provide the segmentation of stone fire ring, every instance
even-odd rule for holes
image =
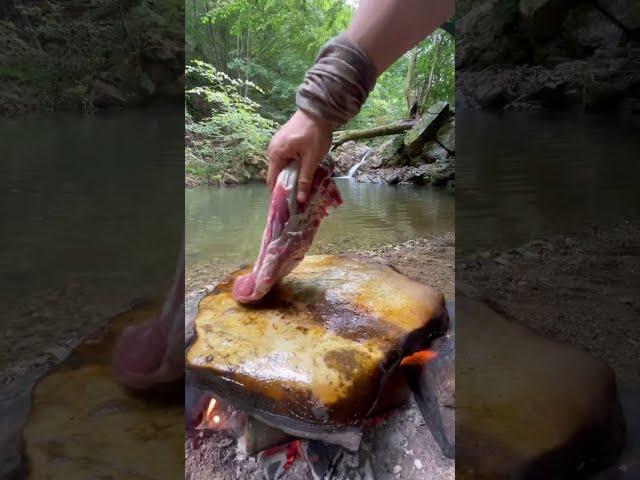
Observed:
[[[337,439],[341,433],[359,426],[363,420],[397,406],[406,399],[408,389],[398,366],[402,358],[429,346],[432,339],[443,334],[449,325],[443,294],[427,286],[415,282],[386,265],[344,255],[309,256],[257,306],[247,306],[236,303],[231,294],[234,279],[247,272],[250,268],[239,269],[218,285],[212,293],[202,299],[194,321],[195,335],[187,351],[186,362],[189,377],[198,387],[211,391],[236,407],[290,433],[303,437],[321,438],[327,435],[348,448],[355,446]]]

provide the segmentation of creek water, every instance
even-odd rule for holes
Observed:
[[[331,210],[319,230],[311,252],[342,251],[352,249],[366,249],[421,237],[432,233],[453,231],[455,222],[455,196],[442,189],[423,187],[378,185],[359,183],[346,178],[336,180],[345,204]],[[263,183],[229,188],[198,188],[187,191],[185,199],[186,245],[186,259],[188,271],[196,270],[209,263],[227,267],[253,262],[257,254],[266,219],[269,198],[267,189]]]
[[[546,113],[514,112],[499,114],[458,111],[456,115],[457,151],[456,208],[456,249],[457,253],[478,250],[511,248],[535,239],[582,230],[594,224],[605,226],[636,218],[640,212],[640,163],[637,158],[640,147],[640,119],[595,116],[566,113]]]
[[[0,269],[6,284],[0,291],[0,299],[23,301],[40,289],[59,289],[74,284],[91,289],[97,296],[119,288],[123,295],[139,295],[141,290],[159,283],[166,289],[175,269],[179,247],[183,214],[183,107],[159,106],[86,117],[76,114],[57,114],[52,116],[0,122],[0,178],[4,182],[0,192]]]

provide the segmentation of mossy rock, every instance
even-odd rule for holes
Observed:
[[[455,118],[453,117],[448,121],[437,131],[436,138],[437,142],[444,147],[447,151],[452,153],[455,152]]]
[[[425,143],[429,140],[433,138],[438,128],[442,124],[449,112],[449,104],[445,101],[439,101],[427,109],[427,110],[414,126],[407,132],[404,138],[404,147],[409,155],[419,155]]]

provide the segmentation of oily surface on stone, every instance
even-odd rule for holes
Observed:
[[[195,322],[195,338],[187,352],[187,366],[202,384],[216,393],[233,401],[237,407],[268,413],[280,418],[288,417],[307,424],[339,427],[358,423],[379,406],[376,402],[383,387],[397,381],[397,366],[403,356],[426,347],[431,339],[445,331],[448,322],[442,294],[431,288],[413,281],[385,265],[341,255],[309,256],[267,296],[260,305],[249,307],[234,302],[231,292],[234,279],[249,269],[239,270],[218,285],[212,293],[201,300]]]
[[[585,352],[545,338],[524,327],[510,321],[484,304],[456,292],[456,334],[458,345],[456,359],[456,478],[467,479],[536,478],[578,478],[576,474],[602,467],[614,461],[623,447],[625,429],[613,371],[599,360]]]
[[[164,478],[179,478],[183,475],[184,427],[183,389],[144,395],[133,393],[116,382],[110,369],[111,353],[118,335],[125,327],[148,319],[159,312],[159,307],[138,307],[115,318],[104,337],[85,342],[56,370],[42,379],[33,390],[31,410],[23,435],[28,479],[115,478],[119,479]]]

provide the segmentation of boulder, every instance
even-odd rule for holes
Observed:
[[[248,306],[237,303],[231,295],[233,280],[250,269],[241,269],[219,284],[212,293],[202,299],[195,320],[195,337],[186,354],[186,364],[190,376],[200,388],[209,390],[250,414],[289,433],[315,438],[331,433],[330,442],[342,444],[336,436],[353,428],[372,415],[376,415],[405,401],[408,388],[398,365],[402,358],[426,347],[432,339],[446,331],[448,319],[442,294],[408,278],[386,265],[347,256],[307,256],[259,305]]]
[[[444,455],[450,458],[455,458],[455,327],[454,323],[455,311],[453,305],[447,305],[451,321],[450,326],[446,334],[434,340],[429,349],[436,356],[416,367],[419,372],[418,382],[414,381],[416,366],[406,365],[410,380],[414,382],[412,387],[419,407],[435,441]]]
[[[598,0],[598,4],[608,13],[624,26],[628,30],[640,29],[640,3],[636,0]]]
[[[444,124],[436,133],[436,138],[437,142],[445,148],[449,152],[455,152],[455,117],[451,117],[451,119]]]
[[[424,183],[429,183],[433,186],[446,186],[448,181],[455,179],[455,164],[452,162],[444,162],[435,164],[428,166],[430,167],[423,175]]]
[[[566,35],[578,48],[593,50],[610,50],[620,45],[623,40],[625,34],[623,29],[606,16],[602,11],[591,5],[582,5],[570,11],[564,23],[565,27]]]
[[[372,168],[377,168],[395,166],[401,165],[407,159],[403,153],[404,145],[404,135],[396,135],[387,140],[378,147],[378,153],[375,160],[370,163]]]
[[[449,104],[445,101],[439,101],[427,109],[423,115],[418,121],[404,136],[404,145],[406,150],[409,155],[419,155],[425,143],[433,137],[438,128],[442,124],[449,113]]]
[[[424,159],[423,163],[442,162],[446,160],[449,155],[449,153],[441,144],[436,141],[429,141],[424,145],[423,150],[422,158]]]
[[[574,478],[615,461],[624,446],[625,426],[617,393],[615,377],[611,369],[589,354],[566,345],[554,342],[508,320],[484,304],[456,292],[457,337],[456,374],[456,478],[466,479],[489,478]]]
[[[511,2],[506,2],[499,0],[491,0],[478,3],[456,23],[456,67],[460,68],[475,63],[482,63],[489,64],[502,62],[498,60],[504,56],[505,48],[508,47],[505,32],[509,25],[513,23],[517,17],[517,7]]]
[[[569,0],[520,0],[518,4],[519,8],[519,22],[522,29],[528,35],[540,40],[551,40],[553,37],[562,33],[562,26],[567,10]]]

